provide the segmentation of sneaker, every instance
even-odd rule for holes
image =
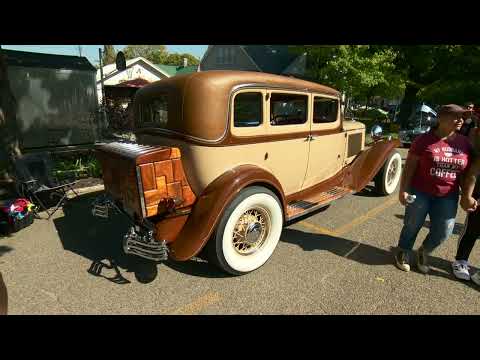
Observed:
[[[428,265],[428,257],[426,252],[423,247],[422,245],[418,250],[417,253],[417,266],[421,273],[426,274],[429,272],[430,268]]]
[[[464,260],[457,260],[452,263],[452,267],[453,273],[454,274],[456,278],[467,281],[470,280],[470,275],[469,271],[468,262]]]
[[[480,271],[475,272],[471,277],[471,280],[476,284],[480,286]]]
[[[395,258],[396,266],[401,270],[408,272],[410,271],[409,258],[407,252],[406,252],[403,250],[399,250],[395,256]]]

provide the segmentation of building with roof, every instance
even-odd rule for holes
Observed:
[[[281,75],[287,75],[301,77],[305,75],[306,69],[306,54],[298,54],[291,46],[285,45],[209,45],[207,50],[202,59],[199,67],[199,71],[215,70],[233,70],[256,71]]]
[[[96,68],[84,57],[48,54],[1,49],[2,53],[6,62],[11,94],[16,101],[15,116],[20,136],[20,144],[23,150],[29,150],[91,144],[96,140],[99,125],[96,118],[98,106],[95,78]]]
[[[181,74],[195,72],[197,71],[198,65],[188,66],[185,63],[184,66],[175,66],[160,64],[155,64],[142,57],[138,57],[126,61],[126,69],[122,71],[117,71],[115,63],[107,65],[103,67],[103,80],[105,92],[105,96],[108,98],[120,93],[132,96],[138,88],[142,87],[150,83]],[[101,74],[98,68],[96,80],[99,103],[102,102]]]

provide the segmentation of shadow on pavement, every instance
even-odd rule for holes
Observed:
[[[459,223],[455,223],[453,231],[453,234],[457,235],[461,235],[461,232],[462,234],[464,228],[464,224]],[[431,222],[427,220],[426,220],[423,226],[423,227],[428,228],[432,227],[431,226]],[[403,221],[404,219],[404,215],[397,214],[394,216]]]
[[[189,275],[207,278],[223,278],[232,277],[234,276],[223,272],[219,269],[206,261],[192,260],[187,261],[183,262],[177,262],[169,260],[164,264],[172,269],[183,273]]]
[[[0,245],[0,256],[1,256],[13,250],[13,248],[8,246]]]
[[[369,185],[363,189],[359,192],[353,194],[354,196],[367,197],[384,197],[384,195],[379,194],[375,191],[375,187],[373,185]]]
[[[304,251],[327,251],[344,258],[354,247],[358,245],[357,249],[350,254],[346,259],[367,265],[390,265],[395,266],[393,255],[394,247],[389,251],[370,245],[353,241],[348,239],[321,234],[315,234],[294,229],[284,229],[281,237],[281,241],[297,245],[301,247]],[[445,278],[454,281],[458,281],[451,272],[451,262],[447,260],[433,256],[429,256],[429,263],[431,267],[431,271],[427,276],[436,276]],[[472,282],[464,281],[465,285],[478,290],[480,288]],[[412,271],[418,272],[415,266],[415,257],[411,258]]]
[[[107,220],[94,217],[91,213],[91,205],[98,193],[83,194],[71,201],[63,210],[65,215],[53,220],[64,249],[74,253],[92,261],[88,272],[93,275],[105,278],[117,284],[125,284],[130,282],[121,275],[119,267],[129,272],[134,272],[135,276],[139,282],[146,283],[153,281],[156,277],[158,272],[156,263],[147,261],[137,257],[126,255],[122,249],[122,240],[129,227],[129,223],[123,215],[116,214]],[[115,269],[116,276],[110,278],[102,275],[102,269]]]

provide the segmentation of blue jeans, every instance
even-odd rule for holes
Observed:
[[[458,207],[458,192],[444,197],[436,197],[419,191],[412,188],[408,193],[416,195],[415,201],[411,204],[407,204],[405,212],[404,223],[400,236],[398,247],[403,250],[409,251],[412,250],[418,233],[425,222],[427,214],[429,215],[431,224],[430,230],[422,245],[428,254],[450,237],[453,231]]]

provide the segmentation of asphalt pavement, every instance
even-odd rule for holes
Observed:
[[[120,243],[128,225],[119,214],[110,220],[94,218],[90,212],[90,205],[97,193],[83,194],[50,220],[36,220],[33,225],[10,237],[0,237],[0,268],[9,291],[9,314],[480,314],[480,288],[472,283],[455,280],[451,272],[451,264],[466,214],[459,208],[454,235],[433,254],[431,261],[433,268],[428,276],[414,270],[409,273],[402,272],[393,265],[391,247],[396,245],[402,225],[404,209],[398,202],[396,193],[388,197],[378,197],[368,188],[358,194],[350,195],[335,202],[329,208],[284,229],[280,242],[271,259],[260,269],[244,276],[234,277],[226,275],[200,258],[180,263],[168,262],[152,266],[122,254]],[[474,248],[470,261],[480,267],[480,244]],[[428,220],[417,239],[417,248],[428,231]],[[407,151],[401,148],[401,152],[404,158]]]

